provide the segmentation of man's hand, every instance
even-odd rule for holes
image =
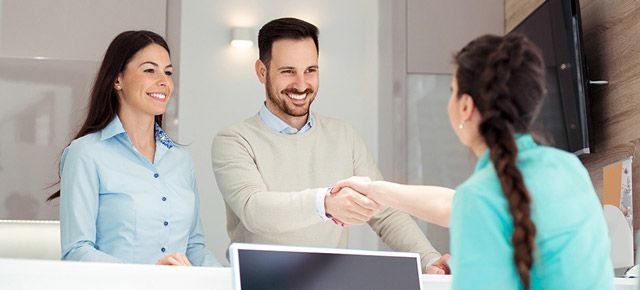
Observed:
[[[441,256],[441,257],[426,268],[426,274],[441,274],[439,275],[451,274],[451,271],[449,267],[448,262],[450,258],[450,254],[446,254]]]
[[[325,206],[326,212],[339,222],[346,226],[351,225],[364,224],[381,209],[381,206],[372,200],[352,189],[345,186],[338,191],[333,191],[325,196]]]
[[[180,253],[174,253],[169,255],[168,255],[158,260],[157,265],[161,265],[180,266],[192,266],[192,265],[188,259],[184,254]]]

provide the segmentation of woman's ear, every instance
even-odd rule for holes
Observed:
[[[475,109],[475,104],[472,97],[468,94],[467,95],[466,93],[461,96],[460,100],[460,104],[459,111],[462,121],[467,121],[471,119],[473,112]]]
[[[257,61],[256,59],[255,68],[256,74],[259,80],[262,84],[266,84],[266,78],[267,68],[265,64],[259,59]]]
[[[114,89],[118,91],[121,90],[122,90],[122,73],[119,73],[117,76],[115,81],[114,82]]]

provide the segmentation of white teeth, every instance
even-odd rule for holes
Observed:
[[[306,96],[306,94],[289,94],[288,96],[293,99],[300,100],[304,99]]]
[[[151,93],[147,94],[150,95],[152,97],[157,98],[162,100],[166,98],[166,95],[161,93]]]

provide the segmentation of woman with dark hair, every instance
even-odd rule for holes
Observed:
[[[508,35],[503,37],[487,35],[474,40],[455,55],[456,70],[451,85],[452,92],[448,107],[450,121],[459,140],[479,158],[474,174],[453,191],[445,188],[426,186],[410,186],[381,181],[370,181],[366,178],[354,177],[338,183],[337,187],[351,187],[382,204],[398,208],[431,222],[450,227],[453,277],[453,289],[613,289],[613,270],[610,258],[610,244],[601,206],[586,170],[576,156],[566,152],[537,144],[530,134],[530,126],[537,115],[544,96],[544,64],[539,50],[522,35]]]
[[[174,143],[161,128],[162,115],[173,93],[172,68],[168,45],[162,37],[150,31],[127,31],[118,35],[108,47],[92,88],[87,118],[72,142],[63,152],[60,164],[60,191],[50,196],[49,200],[60,197],[60,211],[62,259],[66,260],[174,265],[218,265],[214,255],[205,246],[199,218],[199,203],[192,160],[187,151]]]

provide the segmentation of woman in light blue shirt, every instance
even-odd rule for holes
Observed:
[[[199,216],[199,203],[192,160],[187,151],[174,143],[161,128],[162,116],[173,93],[172,70],[168,46],[162,37],[150,31],[126,31],[117,36],[108,47],[92,89],[87,118],[71,144],[64,150],[60,164],[60,190],[48,199],[60,198],[60,212],[62,260],[134,263],[172,265],[219,265],[214,256],[205,246]]]
[[[350,186],[380,203],[399,208],[431,222],[450,227],[453,281],[453,289],[613,289],[613,270],[610,258],[610,244],[601,206],[585,168],[575,156],[566,152],[537,144],[529,133],[530,127],[538,112],[544,95],[544,63],[538,49],[521,35],[510,35],[502,37],[487,35],[472,41],[455,56],[456,69],[452,83],[452,92],[448,107],[450,121],[460,141],[479,157],[474,174],[457,188],[455,192],[445,188],[401,185],[387,182],[371,182],[365,178],[352,178],[338,183],[337,187]]]

